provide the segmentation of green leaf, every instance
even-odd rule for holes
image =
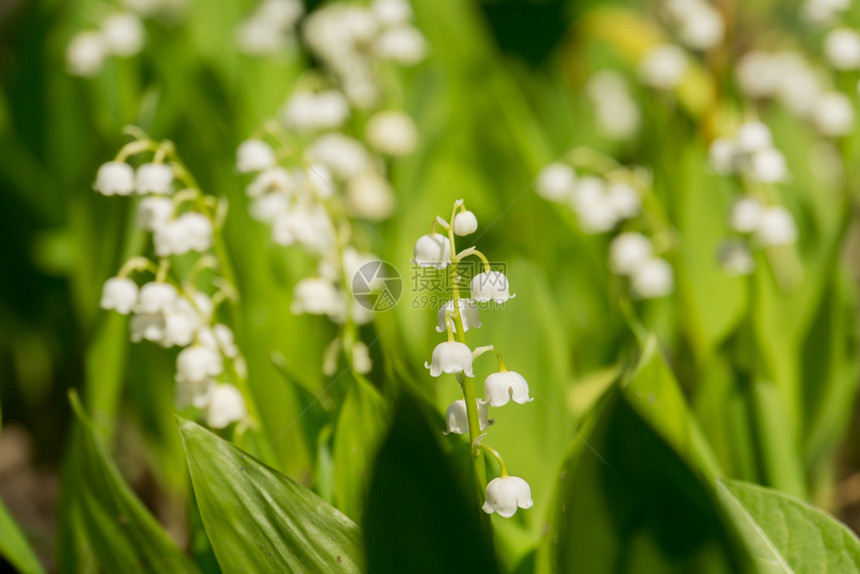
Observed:
[[[365,496],[366,486],[369,480],[369,468],[387,424],[387,411],[385,402],[379,392],[364,377],[355,376],[351,383],[339,415],[334,437],[334,489],[337,506],[346,514],[357,521],[360,517]]]
[[[179,425],[184,444],[193,487],[202,519],[221,568],[226,572],[248,571],[257,573],[306,572],[360,572],[363,561],[359,528],[349,519],[312,492],[248,455],[231,444],[192,422],[180,418]]]
[[[0,503],[0,557],[4,558],[10,564],[23,574],[35,574],[44,572],[27,541],[1,500]]]
[[[156,521],[136,497],[124,481],[104,448],[96,437],[92,424],[85,413],[76,393],[71,391],[69,397],[80,426],[80,455],[77,461],[74,499],[77,512],[90,546],[101,568],[109,572],[151,572],[178,573],[197,572],[197,568],[175,545]]]
[[[718,493],[723,504],[742,533],[762,573],[826,574],[831,573],[847,574],[860,572],[860,541],[850,529],[826,513],[796,498],[781,492],[744,482],[728,481],[717,481]]]
[[[751,572],[750,559],[708,485],[630,403],[630,396],[615,387],[592,415],[581,435],[572,444],[571,453],[562,470],[549,531],[539,550],[537,572],[685,573],[689,572],[706,573]]]
[[[364,519],[369,573],[408,572],[412,574],[448,572],[479,572],[489,574],[498,571],[493,553],[481,529],[479,502],[474,495],[467,495],[466,479],[460,468],[455,467],[443,452],[438,438],[442,432],[441,424],[431,425],[423,407],[412,397],[404,393],[395,406],[393,423],[381,447],[374,467]]]

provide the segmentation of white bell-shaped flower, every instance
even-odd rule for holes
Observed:
[[[309,147],[307,151],[308,160],[321,163],[329,168],[338,177],[344,180],[348,180],[370,169],[372,165],[370,156],[362,144],[357,139],[336,132],[323,135],[316,139]]]
[[[743,197],[735,202],[731,210],[730,217],[730,226],[736,231],[743,233],[751,233],[758,229],[763,211],[763,206],[758,200],[752,197]]]
[[[164,347],[177,346],[183,347],[192,343],[197,332],[201,325],[201,313],[206,314],[205,305],[194,303],[185,298],[179,298],[171,307],[164,312],[165,328],[163,338],[159,341]],[[194,298],[198,301],[204,298],[199,295]]]
[[[716,173],[722,175],[727,175],[732,173],[736,170],[737,152],[736,146],[733,141],[726,138],[719,137],[713,140],[709,147],[709,163],[712,170]]]
[[[478,227],[478,222],[474,213],[469,210],[457,212],[454,218],[452,227],[455,234],[459,236],[466,236],[475,232]]]
[[[123,277],[113,277],[104,282],[100,304],[101,308],[110,310],[111,309],[125,315],[129,313],[136,305],[139,290],[137,285],[133,280]]]
[[[825,55],[832,66],[838,70],[854,70],[860,68],[860,35],[856,32],[848,28],[836,28],[827,35],[824,46]]]
[[[766,207],[762,213],[758,228],[756,231],[756,236],[758,240],[762,245],[767,246],[784,245],[794,243],[797,239],[798,232],[793,218],[790,211],[781,206]]]
[[[494,479],[487,485],[485,502],[482,508],[488,514],[495,512],[505,518],[509,518],[515,514],[518,508],[527,509],[533,506],[530,488],[527,482],[519,477],[511,476],[502,476]]]
[[[136,343],[145,340],[153,342],[160,343],[164,340],[166,325],[165,316],[161,313],[143,313],[137,312],[131,319],[129,323],[131,341]]]
[[[466,403],[463,398],[452,403],[446,410],[445,416],[447,429],[444,434],[469,434],[469,427]],[[481,399],[477,399],[477,404],[480,430],[486,429],[489,425],[487,403]]]
[[[105,163],[99,168],[94,186],[95,190],[107,196],[114,195],[130,195],[134,190],[134,171],[132,167],[124,162],[114,161],[110,161]]]
[[[721,43],[725,35],[725,24],[719,11],[706,3],[690,2],[691,9],[680,22],[679,36],[683,44],[695,50],[708,50]]]
[[[368,144],[381,153],[397,157],[408,155],[415,149],[418,138],[417,130],[414,122],[410,116],[402,111],[386,110],[377,113],[368,120],[365,134]]]
[[[246,406],[241,393],[235,386],[228,384],[216,384],[211,387],[208,403],[206,410],[206,421],[209,427],[214,428],[224,428],[234,422],[238,422],[245,418],[247,414]]]
[[[533,400],[529,394],[529,388],[525,379],[517,372],[506,370],[490,374],[485,380],[484,385],[484,396],[489,406],[496,407],[504,406],[511,400],[519,404],[524,404]]]
[[[240,24],[236,31],[236,40],[240,51],[246,54],[260,56],[273,55],[283,51],[289,47],[292,39],[278,26],[254,14],[251,18]]]
[[[613,272],[620,275],[628,275],[634,272],[636,268],[652,256],[652,245],[650,240],[643,234],[636,232],[626,232],[620,234],[614,238],[610,245],[610,266]]]
[[[820,95],[812,111],[812,121],[818,131],[823,135],[830,137],[840,137],[852,133],[854,126],[854,108],[850,99],[840,92],[831,92]]]
[[[638,266],[633,273],[631,277],[631,287],[634,295],[639,298],[644,299],[658,298],[670,294],[674,288],[674,273],[672,267],[666,260],[658,258],[651,258]]]
[[[237,150],[237,170],[241,173],[248,173],[263,170],[274,166],[276,162],[275,154],[271,147],[264,141],[257,139],[250,139],[241,143]]]
[[[178,294],[176,288],[169,283],[153,281],[145,284],[141,287],[137,304],[135,308],[135,313],[159,313],[164,312],[171,308],[177,300]]]
[[[334,90],[327,90],[322,92],[298,91],[293,94],[283,109],[282,115],[285,125],[299,131],[331,130],[338,129],[346,121],[350,112],[349,103],[341,92]]]
[[[740,126],[737,132],[735,140],[738,149],[744,153],[751,153],[772,147],[772,138],[770,130],[767,125],[760,121],[747,121]]]
[[[236,346],[232,330],[228,326],[219,323],[209,327],[202,327],[197,334],[197,339],[200,344],[229,358],[236,358],[239,353],[238,347]]]
[[[387,27],[394,26],[407,23],[413,18],[413,12],[411,6],[407,0],[374,0],[371,4],[371,9],[374,15],[381,25]]]
[[[73,38],[66,50],[66,68],[69,74],[85,77],[93,77],[100,72],[107,52],[107,48],[102,35],[96,32],[82,32]]]
[[[190,251],[204,251],[211,247],[213,240],[213,226],[209,218],[199,212],[186,212],[177,218],[160,227],[155,229],[153,237],[154,248],[158,257],[166,257],[172,255],[181,255]]]
[[[168,164],[154,163],[145,163],[137,168],[135,176],[135,183],[136,191],[141,194],[146,194],[150,193],[159,194],[166,194],[170,192],[174,177],[173,170]]]
[[[210,378],[214,378],[220,375],[223,371],[223,360],[221,354],[207,347],[200,345],[194,345],[181,350],[177,357],[177,368],[176,379],[191,382],[200,382]]]
[[[208,406],[211,394],[211,388],[215,383],[209,379],[205,379],[201,381],[189,381],[182,379],[176,381],[174,396],[174,403],[177,409],[181,410],[189,406],[193,406],[199,409],[203,409]]]
[[[451,262],[451,249],[450,242],[447,236],[439,233],[434,233],[419,237],[414,247],[414,254],[413,263],[423,267],[432,267],[438,269],[442,269],[448,266]]]
[[[334,316],[342,314],[345,306],[343,295],[331,281],[320,278],[304,278],[296,285],[293,292],[293,300],[290,307],[291,313],[300,314],[304,313]]]
[[[784,181],[788,175],[788,171],[785,158],[781,152],[774,148],[767,148],[754,152],[750,157],[750,168],[749,173],[750,177],[759,182],[766,183],[776,183]]]
[[[249,206],[249,212],[252,218],[258,221],[272,225],[279,217],[288,217],[290,210],[290,204],[289,197],[282,193],[268,193],[253,200]],[[291,235],[288,242],[275,241],[277,243],[285,245],[292,243],[294,240]]]
[[[572,196],[574,192],[576,181],[576,172],[569,166],[562,163],[553,163],[543,169],[538,178],[536,186],[537,192],[542,198],[551,201],[559,202],[569,200]]]
[[[345,196],[348,206],[360,217],[372,221],[382,221],[394,213],[396,198],[390,183],[386,178],[375,172],[370,171],[358,175],[350,179],[347,185]]]
[[[479,311],[477,303],[474,300],[461,298],[457,300],[457,306],[459,309],[464,331],[468,331],[471,328],[479,328],[483,325],[479,317]],[[445,323],[446,319],[446,314],[454,311],[454,300],[446,302],[439,310],[438,315],[438,323],[436,330],[441,333],[447,330]],[[456,333],[456,324],[452,321],[452,328]]]
[[[137,227],[144,230],[152,231],[167,224],[172,216],[174,208],[173,202],[169,198],[161,196],[149,196],[142,199],[138,207],[136,223]]]
[[[470,286],[471,298],[480,302],[494,301],[496,303],[502,303],[516,296],[510,293],[508,280],[504,273],[497,271],[487,271],[475,275],[470,282]]]
[[[285,169],[281,167],[272,167],[261,172],[257,176],[246,188],[246,193],[249,197],[256,198],[270,194],[285,194],[291,190],[293,186],[293,179],[290,173]]]
[[[383,32],[377,39],[374,45],[374,51],[378,57],[404,65],[412,65],[418,63],[425,57],[427,49],[426,40],[418,29],[410,25],[401,25]]]
[[[268,21],[273,25],[283,29],[287,29],[293,27],[298,21],[304,13],[304,3],[300,0],[265,0],[257,9],[256,15],[262,19]]]
[[[639,194],[635,188],[628,184],[623,182],[614,182],[609,184],[606,191],[608,203],[612,208],[619,219],[628,219],[637,215],[641,208],[641,200]]]
[[[639,68],[639,76],[645,84],[651,87],[663,90],[670,90],[679,86],[687,69],[687,60],[683,49],[675,45],[660,45],[647,52]]]
[[[459,342],[448,341],[438,344],[435,348],[432,355],[431,362],[425,362],[425,368],[429,368],[431,376],[437,377],[444,373],[449,374],[463,373],[464,375],[469,377],[473,376],[473,360],[472,353],[468,346]]]
[[[139,53],[142,49],[145,41],[145,32],[142,22],[136,14],[128,12],[112,14],[102,21],[101,28],[102,37],[108,52],[123,57],[129,57]]]

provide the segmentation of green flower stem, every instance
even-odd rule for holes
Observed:
[[[500,477],[504,478],[509,476],[507,468],[505,463],[500,454],[496,450],[489,446],[482,443],[477,444],[477,449],[483,449],[489,452],[497,461],[499,465],[500,469]]]
[[[448,236],[450,244],[452,262],[450,274],[452,283],[453,305],[452,317],[456,328],[456,332],[459,342],[466,344],[465,332],[458,302],[460,298],[459,287],[457,283],[458,275],[458,263],[453,229],[448,225]],[[462,380],[462,387],[466,406],[470,440],[473,445],[480,433],[480,426],[474,377],[463,375]],[[479,503],[485,491],[487,482],[486,471],[483,454],[479,449],[472,457]],[[459,206],[456,202],[452,212],[452,220]]]

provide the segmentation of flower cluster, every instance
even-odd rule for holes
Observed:
[[[637,298],[646,299],[662,297],[674,290],[674,273],[669,262],[659,256],[651,239],[637,229],[645,227],[645,218],[641,217],[643,195],[649,191],[648,177],[639,172],[625,168],[587,148],[579,148],[572,151],[563,162],[556,162],[544,168],[537,180],[537,191],[540,196],[550,201],[569,205],[577,215],[580,228],[587,233],[617,233],[610,245],[609,263],[612,272],[629,279],[632,294]],[[577,170],[590,173],[584,175],[577,174]]]
[[[140,195],[137,212],[137,227],[151,236],[152,257],[137,256],[130,259],[115,276],[104,282],[100,306],[130,316],[130,337],[133,342],[150,341],[167,348],[180,347],[176,362],[176,401],[178,409],[192,406],[200,410],[210,427],[221,428],[246,419],[246,405],[242,394],[234,384],[244,384],[246,377],[245,362],[235,343],[232,329],[216,320],[219,305],[235,295],[232,287],[222,276],[211,279],[210,285],[218,288],[212,293],[203,287],[200,277],[205,270],[217,270],[220,261],[212,250],[217,224],[217,214],[223,214],[214,198],[203,194],[177,156],[171,141],[154,142],[137,130],[130,130],[136,139],[122,148],[115,159],[99,167],[94,189],[105,195]],[[142,283],[131,278],[132,274],[153,276]],[[133,158],[140,163],[136,169],[128,162]]]
[[[717,173],[723,175],[736,174],[754,183],[777,183],[785,181],[789,175],[785,159],[782,153],[774,147],[770,130],[764,123],[756,120],[743,123],[732,138],[717,138],[710,145],[709,152],[711,168]]]
[[[66,68],[69,73],[76,76],[91,77],[95,76],[100,72],[106,57],[110,55],[121,57],[130,57],[139,53],[143,48],[145,41],[145,32],[144,27],[139,16],[132,12],[115,12],[102,20],[98,29],[79,32],[70,42],[66,51]]]
[[[280,52],[294,45],[296,26],[304,11],[304,4],[299,0],[263,0],[250,17],[240,25],[237,31],[237,39],[240,50],[248,55],[268,55]]]
[[[523,479],[509,475],[504,462],[498,452],[483,443],[482,431],[490,425],[488,410],[506,405],[511,401],[522,405],[531,401],[528,384],[521,374],[507,369],[500,352],[491,345],[471,349],[466,342],[466,331],[482,327],[479,315],[479,306],[490,301],[500,305],[512,298],[506,274],[492,270],[486,257],[473,246],[459,252],[456,248],[456,237],[470,235],[478,229],[477,217],[465,207],[462,199],[455,202],[449,222],[438,216],[433,223],[429,234],[420,237],[415,243],[413,263],[418,266],[450,270],[454,286],[451,300],[445,303],[439,310],[437,332],[447,333],[447,340],[437,345],[425,366],[434,378],[448,373],[456,376],[464,397],[452,403],[446,410],[447,433],[468,434],[472,444],[476,476],[480,484],[485,483],[485,470],[480,450],[485,450],[496,458],[500,466],[500,476],[487,483],[483,510],[488,513],[496,512],[504,517],[511,517],[518,508],[530,508],[533,504],[529,487]],[[498,360],[499,370],[486,377],[483,387],[484,399],[477,398],[475,388],[474,359],[489,351],[494,352]],[[483,262],[484,271],[471,278],[469,297],[462,296],[456,281],[459,263],[466,257],[475,255]],[[445,233],[437,232],[437,227],[441,227]]]

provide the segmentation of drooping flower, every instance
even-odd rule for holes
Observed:
[[[489,406],[496,407],[504,406],[511,400],[519,404],[524,404],[533,400],[529,395],[529,388],[527,382],[519,373],[512,371],[501,371],[489,375],[484,382],[484,396]]]
[[[232,423],[241,421],[247,414],[245,403],[240,391],[234,386],[229,384],[217,384],[211,386],[206,415],[207,424],[213,428],[224,428]]]
[[[516,296],[510,294],[508,280],[504,273],[497,271],[487,271],[476,275],[472,279],[470,285],[471,298],[480,302],[486,302],[491,300],[497,303],[502,303]]]
[[[620,275],[626,275],[630,274],[642,263],[650,258],[652,254],[652,246],[650,240],[643,234],[636,232],[624,232],[615,237],[610,245],[610,266],[612,271]]]
[[[648,299],[661,297],[667,295],[673,291],[674,287],[674,273],[672,267],[666,260],[659,258],[652,258],[638,265],[631,277],[631,286],[635,296],[642,299]]]
[[[469,427],[466,403],[464,399],[460,399],[453,402],[446,410],[446,421],[447,429],[444,434],[469,434]],[[480,430],[486,429],[489,425],[487,403],[481,399],[477,399],[479,422]]]
[[[216,377],[223,372],[223,362],[221,354],[205,346],[199,345],[195,345],[184,348],[177,356],[177,370],[176,379],[192,382],[199,382],[207,379]]]
[[[66,51],[66,69],[71,75],[86,77],[93,77],[101,70],[106,54],[106,46],[101,34],[94,32],[82,32],[73,38]]]
[[[435,348],[432,355],[431,362],[425,362],[425,368],[429,368],[431,376],[437,377],[444,373],[451,374],[463,373],[464,375],[469,377],[473,376],[473,371],[472,367],[473,359],[472,353],[468,346],[462,343],[449,341],[438,344]]]
[[[172,216],[174,208],[173,202],[168,198],[161,196],[149,196],[142,199],[138,207],[136,224],[140,229],[152,231],[167,224]]]
[[[457,300],[457,306],[459,309],[464,331],[467,331],[471,328],[480,328],[482,323],[479,317],[479,311],[478,306],[473,300],[461,298]],[[439,310],[438,315],[438,323],[436,330],[441,333],[447,330],[445,323],[446,319],[446,314],[454,311],[454,300],[446,302]],[[456,325],[452,320],[452,328],[456,333]]]
[[[397,110],[387,110],[377,113],[368,120],[365,133],[368,144],[379,152],[396,157],[404,156],[413,152],[417,144],[418,136],[414,121],[408,114]]]
[[[646,85],[663,90],[670,90],[679,86],[686,72],[688,64],[684,51],[676,45],[660,45],[647,52],[639,68],[639,74],[642,80]]]
[[[211,247],[213,239],[213,226],[209,218],[199,212],[186,212],[177,218],[155,229],[153,236],[153,241],[156,254],[160,257],[166,257],[172,255],[180,255],[192,251],[204,251]]]
[[[386,219],[393,213],[395,206],[395,194],[388,180],[378,173],[370,171],[357,175],[349,180],[345,195],[349,207],[360,217],[372,221],[380,221]]]
[[[136,305],[139,290],[137,284],[129,278],[121,277],[112,277],[105,282],[102,291],[100,303],[101,308],[106,309],[112,309],[124,315],[129,313]]]
[[[466,210],[457,213],[454,218],[452,226],[455,234],[459,236],[466,236],[475,232],[478,227],[478,222],[474,213],[470,211]]]
[[[765,246],[772,246],[789,244],[794,243],[797,239],[797,229],[793,218],[790,211],[781,206],[766,207],[762,213],[756,233],[756,237],[761,244]]]
[[[241,143],[237,150],[237,170],[241,173],[246,173],[264,170],[275,165],[275,155],[271,147],[264,141],[257,139],[250,139]]]
[[[553,163],[543,169],[538,178],[537,183],[537,191],[540,196],[549,201],[563,201],[571,198],[574,192],[576,181],[576,175],[574,171],[570,166],[560,163]]]
[[[759,226],[763,210],[762,204],[756,199],[752,197],[744,197],[735,202],[732,208],[730,216],[730,224],[733,229],[741,233],[750,233],[756,230]]]
[[[145,163],[138,167],[135,174],[135,183],[136,191],[141,194],[146,194],[150,193],[159,194],[166,194],[170,192],[174,177],[173,170],[169,165],[156,163]]]
[[[423,267],[432,267],[438,269],[442,269],[448,266],[451,262],[451,249],[449,240],[447,236],[437,233],[434,233],[422,236],[416,241],[414,249],[414,257],[412,262]]]
[[[134,190],[134,171],[132,167],[124,162],[114,161],[110,161],[105,163],[99,168],[94,186],[95,190],[107,196],[112,195],[130,195]]]
[[[252,198],[257,198],[271,194],[286,194],[292,187],[294,182],[290,173],[285,169],[281,167],[273,167],[260,172],[255,178],[246,188],[246,194]]]
[[[132,56],[140,52],[145,42],[145,30],[139,17],[131,12],[111,14],[101,23],[101,33],[107,52],[123,57]]]
[[[533,506],[529,484],[525,480],[514,476],[502,476],[494,479],[487,485],[485,502],[482,508],[488,514],[495,512],[505,518],[509,518],[515,514],[518,508],[527,509]]]
[[[176,302],[178,295],[177,290],[173,285],[168,283],[155,281],[144,284],[140,290],[138,302],[135,308],[135,313],[160,313],[169,309]]]
[[[305,313],[335,316],[342,313],[344,308],[344,297],[331,281],[320,278],[304,278],[296,285],[293,292],[293,300],[290,307],[292,313],[297,314]]]

